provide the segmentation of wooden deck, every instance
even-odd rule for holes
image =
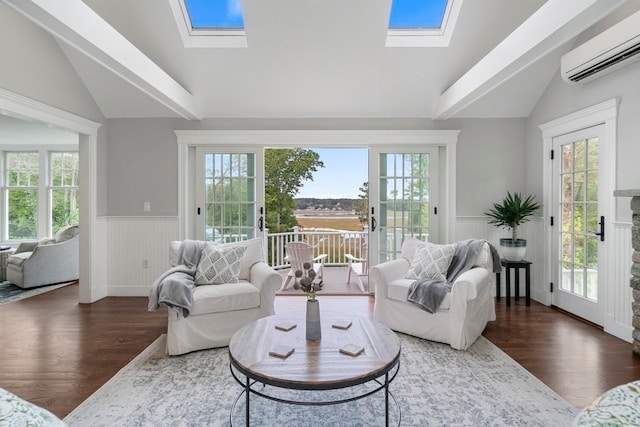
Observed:
[[[325,266],[323,277],[323,288],[320,295],[363,295],[357,284],[356,278],[352,275],[351,284],[347,283],[348,269],[346,266]],[[301,291],[293,289],[291,281],[286,290],[277,292],[277,295],[300,295]],[[291,269],[287,269],[277,270],[283,277],[283,283]],[[368,293],[368,277],[361,277],[365,289]]]

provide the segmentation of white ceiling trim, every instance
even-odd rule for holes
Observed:
[[[211,144],[233,146],[243,145],[248,146],[281,147],[370,147],[381,146],[386,147],[400,145],[426,145],[445,146],[456,144],[460,130],[245,130],[175,130],[178,144],[195,146]]]
[[[23,14],[53,35],[79,50],[117,75],[176,113],[187,119],[200,119],[195,100],[192,95],[84,3],[80,0],[2,0]]]
[[[626,0],[549,0],[526,21],[492,50],[439,97],[434,119],[448,119],[553,50],[577,35],[621,5]]]

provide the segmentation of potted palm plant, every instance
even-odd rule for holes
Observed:
[[[534,199],[531,194],[524,200],[521,194],[516,192],[512,194],[509,191],[501,204],[494,203],[492,208],[484,214],[492,218],[489,222],[497,227],[503,227],[512,229],[512,238],[501,238],[500,243],[502,255],[505,259],[512,261],[519,261],[523,259],[526,252],[526,240],[517,238],[517,234],[518,226],[525,222],[529,221],[530,217],[541,207]]]

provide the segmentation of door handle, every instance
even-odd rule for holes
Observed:
[[[262,207],[260,207],[260,216],[258,220],[258,227],[260,232],[264,231],[264,216],[263,218],[264,208]]]
[[[598,223],[600,227],[600,231],[598,232],[594,232],[593,234],[597,236],[600,236],[600,241],[603,242],[605,241],[605,218],[604,216],[600,216],[600,222]]]
[[[371,206],[371,232],[375,231],[375,230],[377,226],[377,222],[374,216],[375,211],[373,206],[372,208]]]

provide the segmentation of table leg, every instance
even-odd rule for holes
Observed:
[[[530,306],[531,303],[530,298],[530,266],[528,263],[525,268],[525,286],[526,286],[525,290],[526,294],[526,306]]]
[[[515,300],[519,300],[519,282],[520,284],[519,277],[519,270],[521,270],[517,267],[513,270],[515,270],[515,282],[514,286],[515,290]]]
[[[500,290],[501,284],[501,274],[502,273],[499,272],[495,273],[496,279],[496,300],[499,301],[500,301],[501,295],[501,288]]]
[[[511,305],[510,301],[511,293],[511,279],[510,281],[511,274],[510,270],[511,270],[508,266],[506,269],[506,306],[510,306]]]
[[[385,426],[388,427],[389,425],[389,376],[388,371],[385,375]]]
[[[250,423],[250,380],[248,376],[246,379],[245,394],[247,395],[245,396],[246,402],[246,426],[249,427]]]

